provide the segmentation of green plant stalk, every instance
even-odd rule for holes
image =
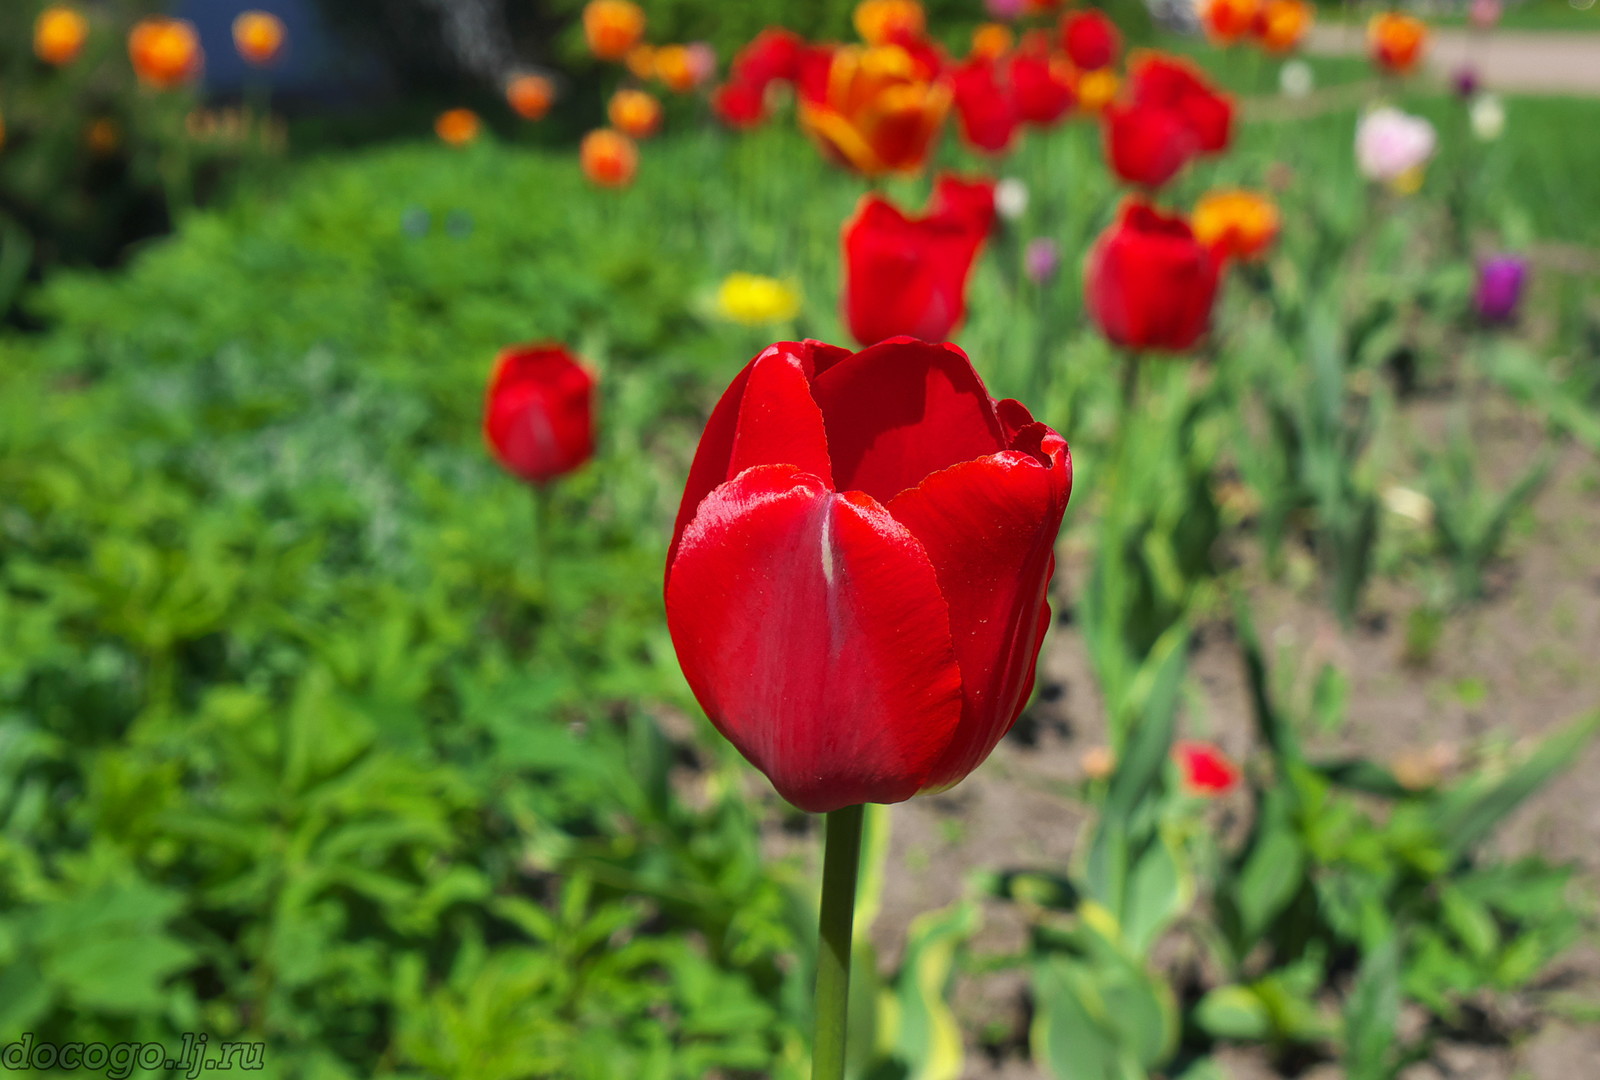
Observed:
[[[550,520],[552,512],[552,493],[548,483],[536,483],[531,485],[533,512],[533,543],[536,562],[535,579],[538,588],[540,605],[548,606],[551,579],[551,566]]]
[[[842,1080],[845,1072],[849,981],[853,923],[863,824],[864,806],[856,805],[829,812],[826,817],[824,864],[819,917],[819,952],[815,994],[815,1027],[812,1080]]]

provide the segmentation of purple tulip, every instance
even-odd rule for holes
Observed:
[[[1025,251],[1025,268],[1027,276],[1037,284],[1043,284],[1052,278],[1059,268],[1061,260],[1059,247],[1055,241],[1045,236],[1029,241]]]
[[[1480,80],[1476,69],[1470,65],[1464,65],[1456,71],[1453,81],[1456,94],[1463,99],[1470,99],[1476,94],[1480,87]]]
[[[1515,317],[1527,279],[1528,265],[1526,259],[1513,255],[1494,255],[1480,261],[1474,306],[1479,318],[1488,323],[1505,323]]]

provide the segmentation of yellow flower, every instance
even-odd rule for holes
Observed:
[[[1421,165],[1416,165],[1406,170],[1391,181],[1390,185],[1393,191],[1401,195],[1409,195],[1414,194],[1422,187],[1425,177],[1425,168]]]
[[[34,34],[34,51],[39,58],[53,65],[60,66],[73,62],[81,52],[88,36],[89,26],[87,19],[78,11],[70,7],[53,6],[42,11],[36,20]]]
[[[800,306],[800,294],[794,286],[770,277],[746,273],[732,273],[724,280],[717,292],[716,307],[721,315],[731,321],[752,326],[781,322],[791,319],[798,313]]]
[[[1079,105],[1086,112],[1097,113],[1115,97],[1119,87],[1119,77],[1107,67],[1093,71],[1083,73],[1079,79],[1078,88]]]

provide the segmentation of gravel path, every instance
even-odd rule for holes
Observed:
[[[1447,77],[1466,65],[1474,67],[1484,85],[1502,91],[1600,96],[1600,33],[1549,31],[1499,31],[1485,35],[1464,29],[1436,28],[1425,60],[1429,69]],[[1306,46],[1314,55],[1345,55],[1365,52],[1364,27],[1355,25],[1325,25],[1314,27]],[[1595,19],[1600,28],[1600,8]]]

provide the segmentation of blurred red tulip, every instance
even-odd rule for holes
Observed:
[[[1164,185],[1200,151],[1200,139],[1180,112],[1173,109],[1148,105],[1112,103],[1103,112],[1104,141],[1107,163],[1118,177],[1125,182],[1153,189]]]
[[[1171,109],[1180,113],[1198,138],[1201,152],[1216,153],[1227,148],[1231,139],[1233,108],[1231,99],[1215,90],[1194,65],[1178,58],[1157,52],[1141,52],[1130,61],[1129,80],[1133,102],[1138,105]]]
[[[1125,203],[1116,222],[1101,235],[1089,253],[1086,269],[1086,308],[1104,335],[1115,345],[1137,350],[1152,349],[1183,351],[1194,345],[1208,328],[1219,275],[1220,256],[1196,239],[1188,223],[1180,217],[1164,215],[1146,204],[1132,198]]]
[[[506,95],[509,106],[520,116],[528,121],[537,121],[545,116],[553,103],[555,95],[554,85],[549,78],[535,74],[523,74],[510,80],[506,87]]]
[[[655,134],[659,129],[662,120],[663,110],[660,102],[646,92],[634,89],[625,88],[617,91],[610,100],[607,111],[609,121],[613,127],[635,140],[643,140]]]
[[[713,111],[724,124],[735,129],[748,129],[760,125],[767,117],[764,89],[755,84],[735,79],[719,87],[712,94],[711,104]]]
[[[735,56],[730,69],[731,81],[739,81],[763,91],[772,81],[795,82],[799,79],[802,57],[809,48],[801,37],[789,30],[775,27],[764,29]]]
[[[1009,69],[1018,114],[1024,122],[1039,126],[1048,126],[1059,122],[1077,103],[1077,82],[1076,71],[1064,56],[1050,54],[1047,47],[1037,48],[1026,42],[1024,48],[1011,58]]]
[[[1107,67],[1115,60],[1121,49],[1122,38],[1114,22],[1100,10],[1091,8],[1066,14],[1061,20],[1060,29],[1063,47],[1074,65],[1085,72]]]
[[[1368,44],[1373,63],[1394,74],[1407,74],[1418,65],[1426,45],[1428,34],[1426,24],[1416,17],[1399,13],[1389,12],[1376,15],[1368,23]]]
[[[484,436],[495,457],[506,469],[528,483],[544,484],[583,465],[594,452],[594,376],[563,347],[558,345],[533,345],[508,348],[498,356],[487,391],[484,422]]]
[[[668,627],[689,686],[713,723],[789,802],[807,811],[822,812],[865,802],[894,802],[954,785],[982,763],[1025,706],[1050,613],[1046,597],[1057,532],[1070,495],[1073,466],[1066,442],[1015,401],[994,402],[960,349],[901,338],[856,353],[817,342],[781,343],[766,349],[737,376],[714,410],[698,448],[678,515],[664,581]]]
[[[1014,44],[1015,36],[1011,28],[1001,23],[984,23],[976,28],[972,37],[969,56],[997,59],[1008,53]]]
[[[1219,796],[1228,792],[1240,781],[1239,768],[1216,745],[1201,742],[1181,741],[1174,745],[1173,756],[1179,767],[1185,786],[1193,793],[1209,797]]]
[[[946,175],[937,182],[931,211],[921,218],[909,218],[879,194],[867,195],[843,230],[844,272],[844,318],[853,335],[863,346],[903,334],[934,341],[946,339],[965,316],[965,290],[970,273],[994,219],[993,186],[989,181],[966,182]]]
[[[871,45],[893,44],[922,37],[926,29],[926,17],[921,3],[916,0],[859,0],[853,15],[854,25],[862,40]]]
[[[636,144],[623,133],[606,128],[589,132],[579,144],[580,166],[586,178],[598,186],[618,188],[627,186],[633,180],[638,164],[638,152]]]
[[[1021,120],[1009,81],[1002,81],[1000,64],[987,58],[978,57],[969,59],[952,68],[952,84],[961,135],[972,148],[988,154],[1001,154],[1008,151]]]
[[[1201,22],[1208,38],[1217,45],[1233,45],[1252,33],[1259,11],[1259,0],[1204,0],[1200,10]]]
[[[435,134],[446,144],[455,147],[463,147],[475,142],[481,132],[481,122],[476,113],[469,109],[457,108],[443,112],[435,120]]]
[[[847,46],[806,51],[801,62],[799,122],[828,158],[868,176],[919,171],[925,163],[950,107],[951,89],[940,76],[937,56],[928,51],[890,45],[878,47]]]

